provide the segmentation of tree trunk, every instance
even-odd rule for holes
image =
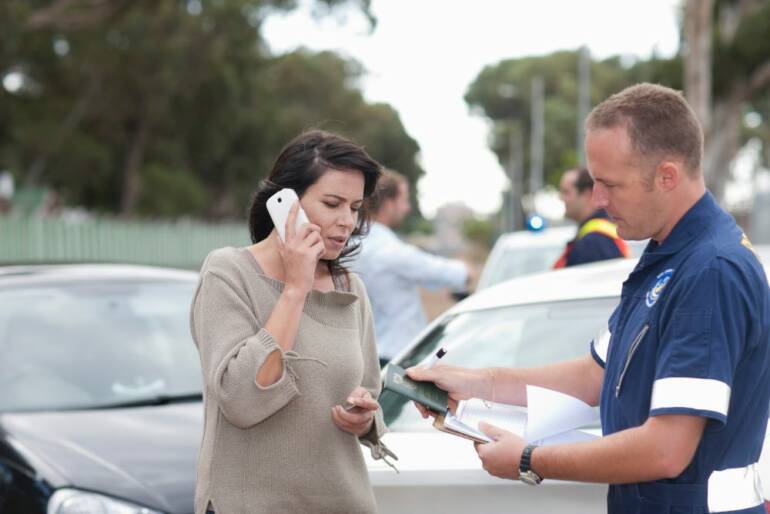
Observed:
[[[766,88],[770,83],[770,60],[757,67],[748,79],[736,78],[729,93],[722,98],[716,100],[712,114],[712,130],[705,149],[703,168],[707,185],[718,200],[722,199],[724,192],[725,184],[730,177],[730,164],[740,148],[740,136],[742,124],[742,109],[745,102],[749,101]]]
[[[686,98],[695,112],[707,137],[710,133],[711,121],[712,59],[712,18],[713,4],[712,0],[687,0],[685,8],[684,47],[684,82]]]
[[[715,102],[712,118],[714,130],[712,130],[704,152],[703,169],[707,186],[719,201],[723,198],[726,183],[730,177],[730,163],[737,153],[740,144],[741,116],[743,97],[739,92],[735,91],[729,95]]]
[[[81,93],[63,121],[56,130],[43,149],[41,148],[27,172],[25,181],[28,185],[37,183],[45,171],[49,158],[55,154],[84,117],[87,111],[92,99],[96,94],[99,88],[100,82],[92,71],[88,73],[89,77],[87,86],[81,89]]]
[[[703,126],[705,138],[705,149],[702,167],[707,185],[718,200],[723,200],[726,182],[731,178],[730,164],[739,150],[742,119],[742,107],[770,84],[770,60],[758,64],[748,77],[733,75],[730,87],[724,95],[711,100],[712,79],[711,60],[713,0],[687,0],[686,6],[684,55],[686,96]],[[721,45],[732,45],[743,19],[752,15],[752,10],[762,5],[758,0],[740,0],[736,2],[720,4],[718,23]]]
[[[134,214],[135,207],[140,185],[139,170],[143,160],[146,147],[149,129],[149,121],[147,115],[142,115],[138,120],[133,131],[131,142],[124,166],[123,174],[121,200],[121,215],[128,218]]]

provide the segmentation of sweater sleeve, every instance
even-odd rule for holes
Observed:
[[[267,387],[260,386],[256,381],[257,372],[271,353],[275,351],[283,352],[270,333],[263,328],[250,303],[238,293],[238,288],[225,278],[209,271],[203,274],[192,307],[192,332],[201,357],[202,370],[207,392],[217,403],[225,418],[238,428],[249,428],[261,422],[291,402],[299,393],[294,377],[285,360],[282,376],[277,382]]]

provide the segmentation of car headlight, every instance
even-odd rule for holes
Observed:
[[[104,496],[99,494],[71,489],[61,489],[54,492],[48,503],[47,514],[162,514],[161,512]]]

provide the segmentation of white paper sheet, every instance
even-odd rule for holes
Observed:
[[[460,431],[491,441],[490,439],[478,430],[478,425],[482,420],[523,437],[525,433],[527,420],[527,408],[485,401],[474,398],[459,403],[456,415],[447,414],[444,421],[445,425]],[[462,429],[466,426],[470,431]]]
[[[527,386],[528,408],[485,401],[475,398],[460,402],[455,416],[448,413],[445,417],[444,424],[456,430],[491,440],[478,430],[479,422],[484,421],[520,436],[528,442],[543,445],[584,441],[596,438],[596,436],[577,429],[598,422],[598,410],[571,396],[544,388],[533,386]]]
[[[598,422],[598,411],[582,401],[569,395],[537,386],[527,385],[527,394],[528,412],[525,439],[529,442],[541,441],[553,436],[574,430],[578,428]]]

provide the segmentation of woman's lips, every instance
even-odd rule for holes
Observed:
[[[327,239],[332,245],[333,246],[338,248],[342,248],[346,245],[347,238],[341,237],[328,237]]]

